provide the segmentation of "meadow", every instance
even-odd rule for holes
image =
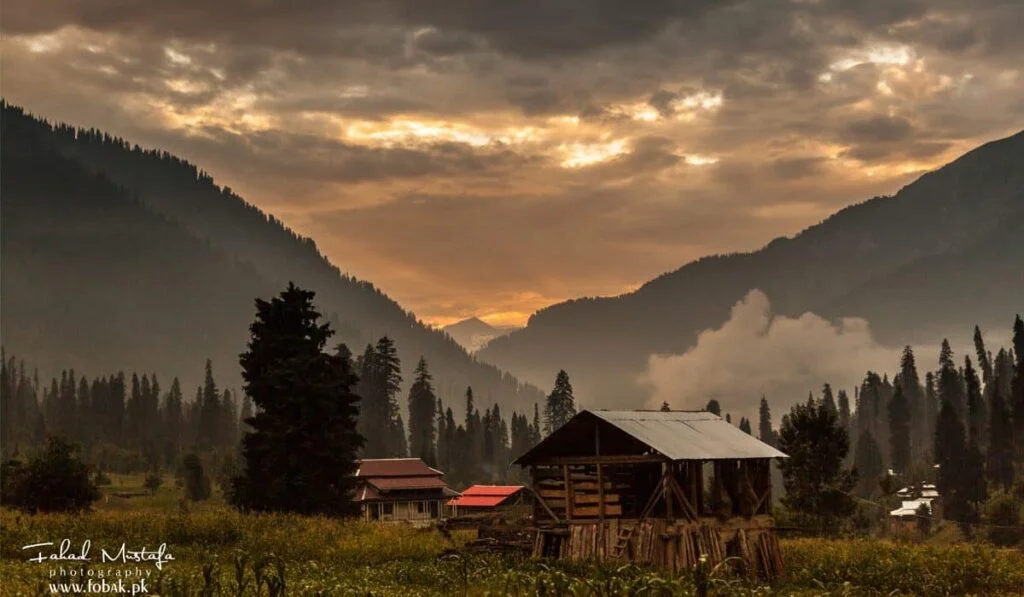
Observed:
[[[536,561],[505,555],[473,555],[449,553],[472,538],[472,531],[456,532],[449,540],[434,530],[295,516],[241,514],[214,500],[199,505],[179,503],[174,487],[164,487],[153,496],[104,499],[92,513],[31,515],[0,509],[0,576],[3,595],[44,595],[76,592],[70,583],[103,576],[113,584],[125,570],[136,576],[125,579],[127,586],[144,577],[146,595],[186,596],[243,595],[445,596],[526,595],[563,596],[820,595],[1024,595],[1024,552],[979,545],[938,546],[867,540],[784,539],[781,543],[789,574],[774,588],[727,576],[723,570],[703,570],[675,577],[630,565]],[[70,539],[72,553],[80,552],[83,540],[91,541],[90,562],[28,562],[38,550],[22,550],[22,545]],[[101,563],[101,548],[114,554],[124,543],[128,549],[155,549],[164,542],[172,558],[159,571],[153,562]]]

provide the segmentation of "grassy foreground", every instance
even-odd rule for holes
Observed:
[[[443,551],[470,538],[457,534],[451,542],[432,530],[418,531],[404,526],[379,525],[282,515],[243,515],[223,506],[209,505],[188,512],[163,509],[100,511],[84,515],[28,515],[0,510],[0,582],[2,595],[44,595],[76,592],[70,583],[105,579],[112,587],[121,577],[128,592],[143,579],[147,595],[393,595],[397,596],[500,595],[638,595],[698,595],[698,587],[692,575],[673,578],[633,566],[597,566],[577,563],[520,561],[498,556],[438,557]],[[777,587],[756,586],[713,573],[707,585],[713,595],[1024,595],[1024,552],[980,546],[933,547],[862,540],[838,541],[795,539],[781,542],[790,575]],[[40,549],[23,551],[21,546],[48,541],[58,543],[69,538],[72,553],[81,553],[82,541],[91,540],[90,561],[83,576],[80,562],[30,562]],[[153,551],[163,542],[174,559],[158,570],[153,562],[101,563],[101,549],[115,554],[124,542],[129,550],[145,547]]]

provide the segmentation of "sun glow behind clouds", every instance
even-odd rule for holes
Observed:
[[[557,148],[564,158],[560,165],[566,168],[580,168],[603,162],[614,158],[626,152],[629,144],[623,138],[607,142],[597,143],[574,143],[562,144]]]
[[[872,64],[884,66],[906,66],[916,57],[913,49],[905,45],[878,45],[878,46],[863,48],[853,52],[846,57],[832,63],[829,67],[831,71],[845,71],[864,64]]]
[[[517,145],[541,141],[545,136],[545,131],[533,126],[508,127],[492,131],[470,125],[454,122],[396,119],[384,123],[366,121],[349,124],[344,130],[345,137],[354,142],[390,147],[423,143],[460,143],[479,148],[494,144]]]

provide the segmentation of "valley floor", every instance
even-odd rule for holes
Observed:
[[[167,595],[350,595],[354,596],[615,595],[699,595],[694,576],[671,577],[632,566],[530,561],[503,556],[438,556],[472,538],[472,531],[455,533],[450,541],[433,530],[283,515],[244,515],[214,501],[199,505],[180,505],[176,500],[179,490],[168,486],[153,496],[105,499],[97,504],[95,512],[82,515],[30,515],[0,509],[0,575],[4,595],[48,595],[109,590],[121,584],[129,594]],[[786,579],[776,587],[760,586],[713,572],[705,585],[713,595],[1024,595],[1024,552],[977,545],[932,546],[865,540],[786,539],[781,542],[788,571]],[[89,541],[88,563],[65,560],[28,561],[33,557],[57,553],[62,540],[70,540],[64,558],[83,552],[83,542]],[[154,560],[132,561],[132,551],[155,551],[166,544],[160,567]],[[56,544],[23,550],[23,546],[48,542]],[[104,562],[104,551],[118,560]]]

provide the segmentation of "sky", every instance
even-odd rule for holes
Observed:
[[[193,162],[248,200],[315,242],[342,270],[371,281],[425,321],[441,326],[474,315],[496,325],[521,325],[538,308],[573,297],[620,294],[703,255],[758,249],[776,236],[791,235],[851,203],[888,193],[977,145],[1024,129],[1024,3],[1014,0],[515,0],[184,0],[151,4],[130,0],[5,0],[2,5],[0,88],[5,99],[43,117],[103,129],[141,145],[161,147]]]

